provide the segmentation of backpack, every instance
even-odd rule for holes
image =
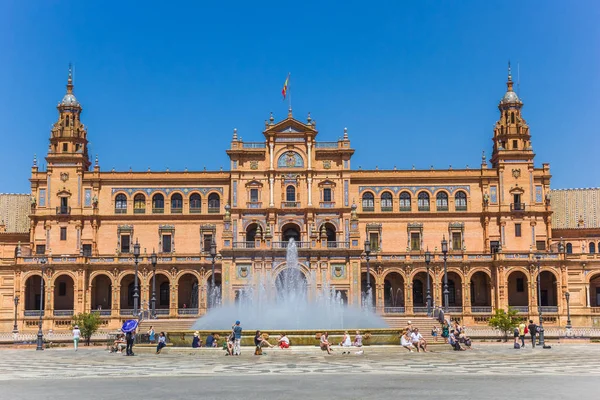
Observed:
[[[528,334],[529,332],[528,328],[526,325],[524,329],[524,334]]]
[[[520,349],[520,344],[516,342],[514,344],[514,349]]]

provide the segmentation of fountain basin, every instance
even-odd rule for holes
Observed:
[[[318,346],[320,335],[326,330],[290,330],[274,331],[260,331],[269,335],[269,342],[275,346],[277,343],[277,339],[281,333],[285,333],[290,340],[292,346]],[[367,346],[374,345],[395,345],[399,344],[399,329],[369,329],[367,330],[361,330],[363,337],[363,345]],[[195,331],[189,331],[170,331],[166,332],[167,342],[172,344],[176,347],[191,347]],[[214,333],[219,335],[218,346],[221,347],[232,330],[228,330],[208,331],[198,331],[204,345],[204,343],[208,334]],[[337,346],[342,340],[345,330],[328,330],[330,343]],[[243,332],[241,343],[242,346],[253,346],[255,331],[248,330]],[[356,329],[353,330],[347,329],[353,340]]]

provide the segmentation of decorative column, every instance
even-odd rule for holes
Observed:
[[[312,144],[313,143],[309,142],[307,144],[307,150],[308,166],[308,170],[311,170],[312,168],[312,154],[311,147],[312,149]]]
[[[270,207],[274,207],[274,190],[273,185],[274,187],[274,177],[270,176],[272,177],[269,177],[269,205]]]
[[[112,297],[111,306],[111,316],[114,317],[118,318],[120,314],[120,284],[114,284],[113,286],[112,284],[112,288],[111,299]]]
[[[307,177],[307,181],[308,199],[308,206],[312,206],[312,177]],[[310,170],[310,165],[309,168]],[[310,161],[310,158],[309,159]]]
[[[405,315],[409,315],[413,314],[413,308],[412,289],[412,285],[410,281],[410,276],[404,283],[405,303]],[[409,276],[409,274],[406,275]]]

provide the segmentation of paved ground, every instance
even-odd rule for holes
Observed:
[[[244,349],[242,357],[225,357],[220,350],[193,351],[186,349],[161,355],[145,354],[129,357],[109,353],[99,349],[85,349],[75,352],[70,349],[50,349],[40,353],[33,350],[0,350],[0,399],[53,399],[69,396],[79,399],[135,398],[163,400],[190,397],[229,399],[303,398],[318,399],[324,398],[369,399],[411,396],[440,399],[445,396],[464,399],[478,398],[491,399],[521,398],[534,399],[600,399],[600,345],[556,345],[550,350],[527,348],[515,351],[510,345],[482,345],[471,351],[456,352],[439,349],[431,353],[409,353],[398,347],[365,348],[365,355],[325,355],[315,348],[297,348],[292,351],[272,350],[262,357],[253,356],[250,349]]]

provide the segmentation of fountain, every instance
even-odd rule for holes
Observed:
[[[286,267],[275,276],[263,270],[256,276],[252,277],[253,282],[237,293],[236,304],[226,305],[220,304],[220,288],[209,288],[209,304],[213,305],[206,315],[197,320],[191,329],[198,330],[230,330],[234,321],[241,320],[245,329],[276,330],[280,331],[301,330],[334,330],[376,328],[387,328],[385,321],[373,312],[371,289],[362,295],[363,307],[349,306],[345,304],[342,293],[326,283],[318,291],[316,271],[312,270],[306,275],[298,261],[298,251],[295,241],[291,238],[287,244]],[[321,281],[328,282],[324,274]]]

